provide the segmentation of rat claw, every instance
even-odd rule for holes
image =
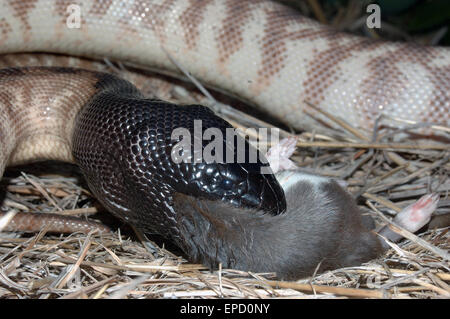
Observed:
[[[297,167],[294,162],[292,162],[289,158],[295,151],[298,138],[297,136],[291,136],[282,140],[277,144],[273,146],[268,150],[266,154],[266,158],[268,161],[274,173],[279,172],[285,170],[296,169]]]
[[[434,205],[435,206],[436,206],[439,199],[439,194],[435,193],[430,193],[432,194],[428,194],[421,197],[416,203],[412,204],[413,205],[415,209],[422,209],[420,208],[428,209]]]
[[[432,214],[436,210],[439,199],[439,194],[435,193],[431,193],[423,196],[418,200],[412,204],[408,206],[398,213],[394,220],[397,224],[410,231],[410,232],[414,232],[418,230],[429,222]]]
[[[282,155],[288,158],[293,154],[296,148],[297,142],[299,138],[296,136],[290,136],[290,137],[283,139],[279,144],[281,147],[282,145]]]

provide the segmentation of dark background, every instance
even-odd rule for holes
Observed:
[[[295,8],[304,14],[323,22],[325,21],[334,27],[347,31],[372,37],[378,37],[386,39],[410,41],[426,44],[450,46],[450,0],[380,0],[376,1],[358,0],[275,0],[277,1],[286,4]],[[366,9],[369,3],[375,3],[381,6],[381,29],[369,30],[363,22],[367,16]]]

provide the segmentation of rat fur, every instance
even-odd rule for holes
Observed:
[[[257,272],[276,272],[279,279],[295,279],[313,274],[316,270],[321,271],[342,267],[357,265],[375,258],[384,250],[379,237],[364,226],[361,213],[351,195],[332,179],[301,173],[294,174],[295,178],[286,181],[286,171],[275,174],[286,192],[287,212],[275,216],[252,209],[245,209],[233,207],[219,201],[204,200],[180,194],[174,195],[174,207],[183,236],[179,244],[194,262],[199,262],[216,269],[221,262],[223,268],[231,268]]]

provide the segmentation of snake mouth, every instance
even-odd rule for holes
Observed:
[[[273,174],[264,174],[260,173],[261,163],[256,164],[243,163],[245,164],[216,164],[213,169],[204,169],[205,172],[215,170],[214,178],[210,179],[205,174],[203,180],[204,184],[209,186],[208,194],[221,200],[229,203],[236,207],[251,208],[275,215],[282,213],[286,210],[286,201],[284,192],[279,183]]]
[[[285,212],[286,208],[286,201],[284,192],[277,180],[273,174],[262,174],[254,172],[249,172],[247,178],[247,192],[241,196],[239,205],[243,207],[255,208],[261,211],[275,215]]]
[[[265,181],[263,184],[263,188],[261,194],[261,208],[262,210],[275,215],[283,213],[286,211],[287,206],[284,192],[279,183],[273,174],[262,174]]]

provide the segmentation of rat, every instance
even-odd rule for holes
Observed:
[[[326,270],[358,265],[376,258],[390,247],[385,240],[397,241],[402,238],[387,226],[376,232],[368,227],[355,200],[338,181],[325,177],[301,172],[287,159],[292,153],[289,149],[295,145],[292,140],[282,140],[275,150],[277,154],[283,154],[283,159],[274,162],[269,150],[267,157],[271,165],[275,164],[275,175],[285,193],[287,209],[284,213],[274,216],[255,209],[237,208],[220,201],[212,201],[180,194],[174,195],[174,207],[179,225],[185,235],[183,240],[177,242],[194,262],[200,262],[213,269],[218,267],[219,263],[224,267],[256,272],[276,272],[278,278],[292,280]],[[395,217],[394,222],[412,232],[417,231],[430,220],[431,213],[436,209],[439,196],[431,193],[406,208]]]

